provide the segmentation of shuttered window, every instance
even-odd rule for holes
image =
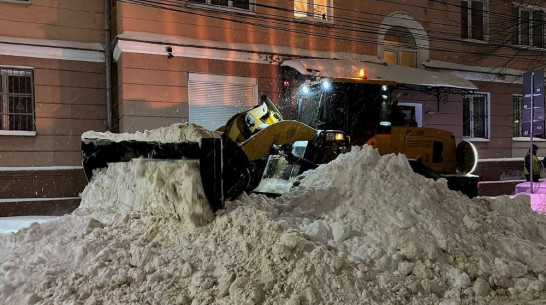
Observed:
[[[215,130],[222,126],[235,114],[245,110],[257,104],[257,82],[255,78],[238,77],[201,74],[189,74],[189,121],[202,126],[210,130]]]

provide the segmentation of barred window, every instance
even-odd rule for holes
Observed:
[[[513,137],[522,137],[522,105],[522,96],[520,95],[513,95]]]
[[[472,138],[489,138],[489,132],[488,128],[489,122],[489,111],[488,94],[473,94],[463,96],[463,137]]]
[[[25,69],[0,67],[0,130],[11,131],[35,131],[34,110],[34,94],[33,71],[29,69]]]

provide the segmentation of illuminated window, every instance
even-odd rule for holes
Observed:
[[[485,33],[487,28],[486,15],[487,7],[488,3],[484,0],[462,0],[461,3],[461,38],[466,39],[471,39],[484,41]]]
[[[515,45],[529,46],[541,48],[546,47],[544,36],[545,20],[545,14],[546,8],[542,9],[534,7],[532,8],[520,6],[512,6],[511,16],[512,14],[512,44]]]
[[[198,3],[217,6],[229,7],[241,9],[245,10],[254,11],[254,1],[248,0],[187,0],[190,2]]]
[[[488,138],[489,136],[488,132],[489,116],[489,109],[488,94],[471,94],[463,96],[463,137],[470,138]]]
[[[0,130],[11,131],[35,131],[34,114],[34,110],[33,75],[32,70],[12,68],[0,67]]]
[[[325,20],[331,20],[331,14],[332,0],[294,0],[294,16],[298,18],[311,18]]]
[[[411,32],[407,28],[398,26],[393,26],[386,32],[384,40],[384,61],[389,65],[400,65],[413,67],[417,67],[417,48],[415,40]]]

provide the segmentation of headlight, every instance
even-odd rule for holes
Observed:
[[[325,137],[327,141],[332,141],[330,142],[339,141],[344,141],[345,136],[343,132],[333,132],[329,131],[331,132],[326,132],[326,133]]]

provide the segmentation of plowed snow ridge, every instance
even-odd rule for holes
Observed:
[[[243,194],[215,216],[199,198],[197,168],[190,163],[133,161],[129,163],[111,165],[96,176],[82,194],[82,205],[73,213],[43,225],[35,224],[14,234],[0,235],[0,304],[356,304],[546,304],[545,282],[546,266],[546,217],[531,211],[527,196],[470,199],[448,189],[445,180],[433,181],[413,173],[403,155],[380,156],[370,147],[364,146],[308,173],[299,187],[274,201],[263,196]],[[178,124],[161,130],[166,137],[183,138],[203,136],[210,133],[196,125]]]

